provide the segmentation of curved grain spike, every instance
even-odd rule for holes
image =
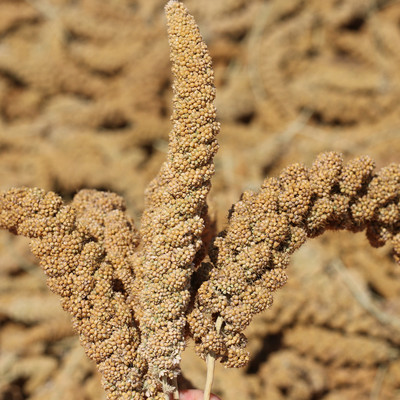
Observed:
[[[215,91],[211,60],[194,19],[183,5],[177,1],[170,1],[165,8],[166,12],[174,83],[173,112],[172,116],[173,126],[170,136],[167,160],[163,165],[159,174],[150,184],[146,192],[146,207],[142,219],[141,230],[142,248],[141,257],[136,258],[138,272],[138,283],[141,290],[139,305],[141,311],[140,324],[142,342],[140,349],[147,359],[149,366],[149,379],[146,385],[150,394],[164,386],[164,393],[169,391],[165,381],[173,386],[172,382],[180,372],[180,355],[185,346],[184,333],[186,322],[185,313],[191,296],[190,279],[195,266],[193,262],[196,254],[202,246],[201,236],[204,228],[204,216],[206,209],[206,197],[210,188],[210,179],[214,172],[213,157],[218,147],[215,137],[219,130],[219,125],[216,121],[216,111],[213,103]]]
[[[79,192],[75,197],[71,205],[63,205],[62,199],[53,192],[46,192],[40,189],[18,188],[0,194],[0,228],[7,229],[13,233],[31,238],[31,250],[39,258],[40,264],[47,276],[47,284],[52,291],[60,295],[63,308],[71,314],[74,328],[79,333],[81,341],[89,358],[95,361],[102,375],[102,382],[107,394],[107,400],[128,399],[143,400],[142,383],[146,365],[137,350],[140,340],[140,335],[127,300],[130,295],[133,279],[126,257],[133,252],[138,243],[137,234],[133,226],[133,221],[124,214],[125,208],[123,200],[117,194],[86,190]]]
[[[374,162],[368,157],[359,157],[344,165],[340,153],[331,152],[320,154],[310,169],[300,164],[294,164],[286,168],[279,177],[266,179],[258,193],[245,192],[232,209],[226,230],[215,239],[210,258],[214,264],[210,272],[210,278],[202,283],[196,295],[194,306],[188,316],[190,333],[196,344],[198,354],[204,358],[212,353],[228,367],[241,367],[249,361],[243,331],[250,323],[253,316],[271,305],[273,292],[286,283],[286,270],[291,254],[309,238],[323,234],[328,229],[344,229],[354,232],[365,230],[371,246],[381,246],[388,242],[392,244],[396,261],[400,262],[400,165],[392,164],[374,173]],[[220,333],[215,326],[219,317],[224,322]]]

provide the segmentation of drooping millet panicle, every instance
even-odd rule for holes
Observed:
[[[98,310],[101,315],[99,322],[103,322],[109,338],[97,343],[86,343],[84,335],[82,341],[89,357],[98,363],[98,368],[102,375],[102,382],[107,394],[107,400],[128,399],[143,399],[142,387],[145,371],[147,367],[145,360],[137,349],[140,343],[140,333],[136,324],[130,305],[134,292],[134,272],[131,268],[129,261],[139,242],[139,236],[135,229],[133,220],[125,214],[125,205],[123,199],[117,195],[112,193],[99,192],[94,190],[82,190],[75,196],[71,205],[76,209],[78,223],[84,226],[104,249],[105,257],[103,262],[100,266],[99,277],[104,280],[96,285],[93,295],[97,302]],[[97,317],[91,317],[95,322]],[[76,328],[79,333],[79,323]],[[96,294],[101,300],[97,301]]]
[[[140,340],[140,334],[128,304],[133,278],[128,260],[138,243],[138,235],[134,228],[132,220],[125,216],[125,208],[123,200],[116,194],[84,190],[76,195],[71,205],[65,206],[56,194],[38,189],[19,188],[0,194],[0,228],[7,229],[13,233],[31,238],[31,248],[47,276],[47,284],[52,291],[60,295],[63,308],[71,314],[74,327],[89,358],[95,361],[102,375],[102,381],[109,400],[124,399],[144,399],[140,393],[146,364],[137,351]]]
[[[310,169],[300,164],[294,164],[286,168],[278,178],[269,178],[265,180],[259,193],[245,192],[231,211],[227,228],[215,240],[210,252],[212,263],[209,279],[203,282],[197,292],[195,304],[188,317],[191,335],[195,341],[199,355],[213,354],[229,367],[240,367],[247,363],[246,339],[242,332],[250,323],[254,315],[272,305],[272,293],[286,282],[286,270],[290,255],[304,243],[308,237],[314,237],[329,229],[345,229],[356,232],[365,230],[372,246],[381,246],[388,241],[392,242],[396,259],[400,257],[400,165],[392,164],[374,174],[374,162],[369,157],[359,157],[343,165],[342,156],[336,152],[321,153]],[[216,320],[219,316],[223,322],[221,333],[216,328]]]
[[[171,0],[166,7],[166,12],[174,83],[173,112],[172,116],[173,126],[170,136],[167,160],[163,165],[159,174],[151,183],[146,192],[146,207],[142,217],[140,235],[142,239],[140,257],[136,257],[138,284],[141,288],[139,304],[140,313],[139,317],[142,340],[140,350],[147,360],[150,374],[155,379],[146,383],[149,392],[158,386],[161,378],[167,379],[170,383],[180,372],[180,354],[185,345],[184,331],[186,324],[185,313],[191,297],[190,280],[195,267],[194,260],[202,245],[201,236],[205,226],[203,216],[206,211],[206,197],[210,188],[210,179],[214,172],[213,157],[218,147],[215,137],[219,130],[219,125],[216,121],[216,112],[213,102],[215,95],[211,60],[194,19],[181,2]]]

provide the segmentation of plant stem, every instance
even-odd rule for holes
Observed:
[[[212,351],[207,355],[206,359],[207,371],[206,381],[204,391],[204,395],[203,400],[209,400],[210,398],[213,381],[214,377],[215,363],[215,355]],[[218,316],[216,322],[216,330],[219,335],[222,326],[223,320],[221,316]]]
[[[175,377],[173,381],[174,389],[175,387],[173,394],[173,399],[175,400],[179,400],[179,391],[177,378]]]

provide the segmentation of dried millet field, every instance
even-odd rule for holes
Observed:
[[[395,1],[372,1],[262,0],[185,1],[198,22],[211,53],[216,78],[218,115],[222,125],[210,203],[220,228],[224,226],[227,208],[246,189],[257,189],[266,175],[272,176],[296,160],[310,165],[320,151],[335,150],[344,153],[347,159],[366,153],[376,160],[378,167],[400,160],[400,120],[398,107],[400,96],[400,4]],[[68,199],[81,187],[109,190],[124,196],[136,221],[143,210],[143,190],[165,159],[171,101],[169,57],[163,10],[165,1],[93,0],[2,0],[0,10],[0,189],[24,185],[56,191]],[[288,284],[275,295],[274,307],[257,317],[246,333],[252,358],[248,367],[242,370],[217,368],[214,391],[224,399],[397,399],[400,395],[400,363],[397,358],[400,341],[400,270],[393,262],[387,248],[371,249],[363,234],[339,232],[311,241],[293,257]],[[0,399],[100,399],[103,392],[93,366],[86,358],[56,297],[48,292],[43,276],[24,240],[0,231]],[[189,347],[185,354],[182,368],[187,379],[196,387],[203,387],[204,365]]]

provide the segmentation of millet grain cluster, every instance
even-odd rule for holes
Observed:
[[[217,236],[210,250],[212,265],[206,281],[202,282],[196,294],[195,304],[187,319],[199,355],[204,357],[211,352],[229,367],[241,367],[247,363],[249,356],[246,350],[246,339],[242,332],[250,324],[252,317],[272,304],[272,293],[286,283],[286,270],[290,255],[310,237],[318,236],[328,229],[345,229],[355,232],[365,230],[370,243],[375,247],[384,245],[387,241],[392,242],[397,260],[399,256],[400,226],[400,165],[392,164],[374,174],[374,162],[368,157],[360,157],[344,164],[340,153],[321,153],[310,169],[300,164],[294,164],[286,168],[278,178],[267,178],[258,193],[245,192],[231,210],[227,228]],[[223,324],[221,332],[216,331],[216,318],[222,316]]]
[[[227,228],[211,241],[206,201],[214,171],[213,158],[218,148],[215,138],[219,130],[214,103],[215,91],[210,57],[193,18],[180,2],[172,0],[166,6],[174,83],[173,122],[167,158],[158,175],[150,184],[146,192],[146,204],[139,233],[135,229],[132,220],[126,216],[124,203],[118,195],[90,190],[79,191],[70,205],[64,205],[59,196],[36,189],[12,189],[0,195],[0,227],[32,239],[32,248],[47,276],[50,289],[61,296],[63,308],[72,314],[73,324],[89,357],[96,362],[109,400],[124,399],[164,399],[177,388],[175,381],[180,372],[181,354],[188,338],[193,338],[199,356],[213,355],[229,367],[244,366],[249,358],[243,331],[250,323],[254,315],[271,306],[273,292],[287,282],[286,269],[291,254],[309,238],[317,236],[329,229],[365,230],[372,246],[380,246],[389,241],[393,244],[395,256],[400,261],[400,165],[392,164],[375,174],[372,159],[363,156],[344,164],[340,153],[321,153],[310,169],[301,164],[294,164],[285,169],[278,178],[266,178],[259,192],[245,192],[230,211]]]
[[[84,190],[76,195],[71,205],[64,206],[60,197],[51,192],[46,193],[42,190],[21,188],[2,193],[0,200],[0,227],[30,238],[32,252],[40,259],[40,264],[47,276],[47,283],[50,289],[61,296],[62,307],[71,314],[74,328],[79,334],[87,355],[96,362],[97,366],[103,377],[102,381],[109,400],[118,399],[141,399],[142,382],[146,364],[141,355],[137,350],[140,342],[140,334],[129,305],[133,283],[133,276],[128,260],[138,243],[138,235],[133,226],[133,221],[124,214],[125,207],[123,200],[115,194]]]
[[[140,311],[140,327],[142,335],[140,350],[146,357],[151,375],[156,382],[150,382],[147,386],[158,388],[157,380],[164,377],[170,381],[180,374],[181,353],[185,346],[186,310],[191,299],[190,280],[195,267],[194,262],[196,254],[202,247],[201,237],[205,226],[203,217],[206,213],[206,198],[211,185],[210,179],[214,172],[213,157],[218,148],[215,137],[219,130],[219,125],[216,121],[216,111],[213,103],[215,91],[211,59],[194,20],[183,5],[176,1],[170,1],[166,8],[174,85],[173,112],[172,116],[173,126],[170,137],[167,161],[162,165],[160,173],[151,183],[146,192],[146,206],[141,223],[141,246],[140,259],[136,278],[141,288],[139,307]]]

